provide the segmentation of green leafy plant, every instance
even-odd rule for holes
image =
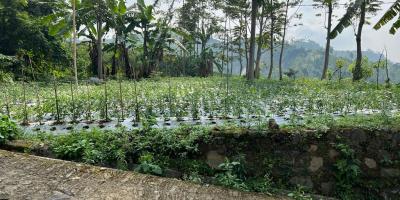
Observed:
[[[336,185],[337,189],[336,190],[337,196],[343,199],[353,199],[352,196],[354,195],[353,190],[354,186],[358,184],[360,180],[361,171],[360,166],[360,161],[355,157],[355,153],[353,149],[352,150],[348,144],[340,143],[335,145],[336,149],[341,153],[341,158],[336,161],[335,165],[335,171]]]
[[[248,186],[245,183],[245,169],[244,165],[240,162],[236,161],[232,161],[232,162],[228,159],[226,159],[224,163],[222,163],[219,167],[222,172],[216,174],[215,179],[216,184],[236,189],[247,191],[249,190]]]
[[[295,200],[313,200],[313,199],[310,195],[306,193],[305,188],[299,185],[300,186],[297,186],[295,190],[292,192],[288,194],[288,198],[289,197]]]
[[[19,131],[15,122],[11,121],[8,117],[4,115],[0,115],[0,146],[8,141],[15,139],[19,135]]]
[[[154,156],[150,153],[146,152],[140,156],[139,160],[140,164],[135,168],[135,171],[142,173],[149,174],[158,175],[162,175],[163,173],[161,167],[155,164],[154,163]]]

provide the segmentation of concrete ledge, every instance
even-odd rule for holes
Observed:
[[[40,157],[0,150],[0,199],[47,199],[56,200],[79,199],[135,199],[139,200],[147,199],[162,200],[166,199],[177,200],[182,200],[186,199],[195,200],[270,200],[287,199],[282,197],[270,197],[257,194],[235,191],[213,186],[206,186],[194,184],[173,179],[162,178],[153,176],[93,166],[71,162]]]

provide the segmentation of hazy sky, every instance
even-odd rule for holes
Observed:
[[[389,29],[391,24],[386,26],[378,31],[374,30],[372,27],[390,6],[390,4],[382,4],[382,10],[378,12],[376,16],[370,16],[370,21],[372,25],[365,25],[362,40],[364,50],[370,49],[379,52],[381,52],[385,45],[388,50],[388,56],[392,61],[400,62],[400,47],[396,45],[400,45],[400,32],[396,35],[389,34]],[[300,7],[299,12],[303,14],[302,22],[304,26],[294,27],[289,30],[289,37],[297,39],[309,39],[318,42],[319,44],[324,45],[326,36],[326,31],[324,28],[324,16],[318,17],[314,16],[318,13],[323,13],[323,10],[314,8],[310,6]],[[332,41],[332,46],[338,50],[356,50],[354,31],[353,27],[349,27],[340,35]],[[341,17],[346,10],[343,6],[337,8],[334,11],[337,16]],[[312,4],[312,0],[304,0],[304,5],[308,5]],[[336,18],[333,24],[335,27],[339,18]],[[383,0],[383,2],[392,2],[392,0]],[[294,12],[297,8],[293,8],[291,12]]]
[[[311,6],[302,6],[299,8],[291,8],[290,13],[294,13],[297,9],[298,13],[303,13],[303,18],[299,21],[303,24],[302,26],[292,27],[288,30],[288,40],[299,39],[303,39],[315,41],[323,46],[325,45],[326,31],[324,27],[324,15],[317,17],[316,13],[324,13],[324,10],[315,8]],[[365,25],[362,39],[363,45],[363,50],[367,50],[370,49],[377,52],[381,52],[385,46],[388,50],[388,57],[393,61],[400,62],[400,32],[396,35],[392,35],[388,33],[391,23],[378,31],[374,30],[371,25]],[[356,50],[356,45],[353,27],[349,27],[340,35],[332,41],[332,46],[337,50]],[[378,12],[376,16],[371,16],[370,20],[371,24],[375,24],[383,14],[390,6],[392,4],[384,4],[381,11]],[[343,16],[343,15],[346,10],[343,6],[334,9],[334,14],[338,16],[333,22],[333,26],[335,26],[339,17]],[[313,4],[313,0],[303,0],[303,5],[309,5]],[[129,5],[137,1],[135,0],[127,0]],[[381,0],[386,3],[393,2],[393,0]],[[341,0],[341,4],[349,1],[347,0]],[[177,5],[181,6],[181,0],[178,1]],[[155,0],[144,0],[147,2],[152,2]],[[171,0],[160,0],[160,2],[165,2]]]

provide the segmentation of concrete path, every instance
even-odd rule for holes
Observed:
[[[0,200],[5,199],[16,200],[31,199],[50,200],[91,199],[95,200],[108,199],[145,200],[149,199],[154,200],[250,200],[277,200],[286,198],[272,197],[235,191],[212,186],[204,186],[173,179],[162,178],[153,176],[93,166],[71,162],[46,158],[0,150]]]

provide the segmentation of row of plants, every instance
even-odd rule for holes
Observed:
[[[280,82],[265,80],[260,80],[250,84],[236,76],[228,85],[226,79],[215,77],[213,78],[163,78],[159,80],[127,81],[109,81],[99,84],[83,83],[77,87],[73,84],[57,82],[51,83],[17,83],[5,85],[2,89],[0,111],[14,120],[28,124],[32,122],[42,122],[51,120],[62,121],[124,120],[129,119],[136,123],[143,122],[154,124],[154,119],[158,118],[167,121],[173,119],[178,121],[189,120],[197,120],[201,118],[215,119],[242,118],[250,120],[254,118],[281,116],[288,120],[295,116],[334,115],[339,116],[380,113],[389,116],[397,115],[400,103],[400,88],[396,86],[377,89],[375,85],[363,83],[348,84],[347,82],[336,83],[305,79],[301,80]]]

